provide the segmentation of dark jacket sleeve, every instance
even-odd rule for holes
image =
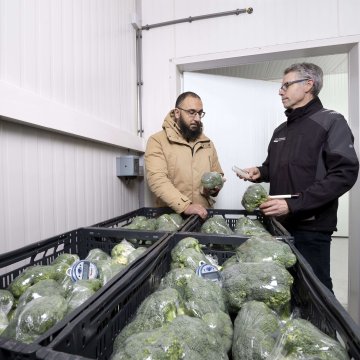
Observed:
[[[316,179],[313,184],[301,193],[300,199],[291,199],[287,200],[289,208],[293,214],[319,208],[338,198],[352,188],[358,178],[359,162],[354,147],[354,137],[345,119],[342,116],[335,121],[333,121],[328,131],[327,139],[322,150],[322,157],[319,163],[317,171]]]

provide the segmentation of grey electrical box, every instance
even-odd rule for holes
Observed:
[[[140,167],[139,161],[139,157],[134,155],[130,155],[126,156],[116,157],[116,175],[122,177],[122,176],[127,177],[143,176],[142,175],[142,167]]]

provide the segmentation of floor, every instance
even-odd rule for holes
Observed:
[[[335,295],[339,302],[347,309],[348,301],[348,238],[344,237],[335,237],[332,239],[331,252],[331,274],[333,282],[333,287]]]

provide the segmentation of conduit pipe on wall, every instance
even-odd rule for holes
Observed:
[[[142,76],[142,30],[149,30],[154,28],[172,25],[187,22],[191,23],[195,21],[203,20],[213,18],[226,16],[233,15],[238,15],[246,13],[251,15],[254,9],[250,7],[249,8],[239,9],[223,12],[214,13],[203,15],[185,18],[147,25],[141,26],[135,23],[132,24],[136,31],[136,56],[137,78],[137,86],[138,90],[137,92],[138,100],[137,98],[138,112],[138,123],[139,125],[138,134],[142,137],[144,131],[142,123],[142,87],[143,83]]]

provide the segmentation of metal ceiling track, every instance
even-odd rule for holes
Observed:
[[[188,22],[190,23],[196,21],[225,16],[234,15],[238,15],[243,14],[245,13],[250,14],[253,12],[253,8],[249,7],[250,8],[232,10],[232,11],[221,12],[204,15],[197,16],[185,18],[169,21],[154,24],[150,25],[145,25],[141,27],[141,30],[149,30],[154,28],[172,25],[182,23]]]
[[[137,23],[132,23],[132,24],[136,31],[136,49],[137,83],[137,92],[138,122],[138,134],[142,137],[144,131],[142,121],[142,87],[143,83],[142,78],[142,31],[165,26],[173,25],[186,22],[191,23],[195,21],[203,20],[213,18],[228,16],[232,15],[249,14],[253,14],[253,8],[249,7],[250,8],[239,9],[223,12],[214,13],[203,15],[185,18],[142,26],[140,27]]]

